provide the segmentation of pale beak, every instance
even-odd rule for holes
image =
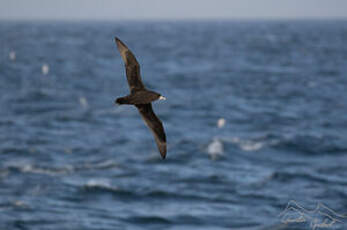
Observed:
[[[161,96],[160,95],[159,100],[165,100],[167,99],[163,96]]]

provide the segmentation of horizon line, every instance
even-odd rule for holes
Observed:
[[[194,17],[188,18],[190,17],[182,18],[0,18],[0,22],[158,22],[189,21],[248,21],[343,21],[347,20],[347,16],[322,17],[310,16],[312,17],[244,17],[226,18],[220,17],[222,18],[212,17]]]

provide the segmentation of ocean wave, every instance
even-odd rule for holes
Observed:
[[[28,203],[21,200],[12,200],[14,201],[3,202],[5,203],[0,203],[0,211],[3,210],[13,209],[30,210],[31,208],[29,204]]]
[[[48,101],[50,101],[54,100],[57,93],[55,90],[47,89],[42,89],[38,88],[40,89],[32,89],[20,91],[20,92],[17,96],[17,97],[11,99],[11,102],[21,103],[32,102],[34,101],[35,102],[39,101],[42,102],[42,100],[50,102]]]
[[[240,137],[224,138],[226,137],[221,138],[222,142],[231,143],[239,148],[243,151],[249,152],[254,151],[258,151],[267,148],[280,149],[286,151],[292,151],[298,153],[316,154],[320,154],[335,153],[335,154],[347,152],[347,147],[343,143],[345,142],[340,138],[332,136],[303,135],[302,134],[290,135],[280,135],[282,136],[268,134],[257,138],[241,139]]]
[[[18,171],[22,173],[26,173],[43,174],[52,176],[56,175],[65,174],[71,173],[73,171],[72,167],[67,166],[62,168],[52,168],[42,167],[31,164],[25,164],[23,165],[11,165],[6,168],[11,171]]]
[[[137,200],[141,199],[145,200],[149,199],[170,200],[174,200],[178,202],[183,201],[191,202],[194,201],[217,202],[234,202],[218,195],[215,196],[210,194],[198,194],[195,192],[177,193],[177,192],[161,190],[145,190],[122,188],[111,184],[110,180],[102,178],[96,179],[90,179],[85,183],[78,186],[82,189],[83,193],[98,194],[111,194],[118,197],[122,197],[124,199],[132,199],[136,198]]]
[[[89,162],[73,167],[76,170],[74,171],[91,170],[108,169],[114,168],[118,168],[121,166],[116,162],[112,160],[108,159],[98,162]]]
[[[207,152],[211,159],[214,160],[215,160],[223,155],[224,151],[224,147],[222,141],[220,139],[216,138],[214,138],[214,139],[207,147]]]
[[[118,189],[117,187],[113,187],[112,188],[111,183],[109,179],[102,178],[98,178],[100,179],[90,179],[84,186],[84,187],[94,189],[92,188],[99,189],[97,188],[113,191],[118,191]]]
[[[316,154],[347,153],[347,147],[343,144],[343,140],[339,138],[332,136],[324,135],[320,136],[314,135],[308,135],[296,134],[298,135],[284,136],[280,137],[280,139],[272,144],[272,148],[281,149],[287,151],[292,151],[297,153]]]
[[[83,193],[92,194],[113,194],[111,195],[122,197],[123,199],[136,197],[138,195],[133,191],[132,191],[115,186],[113,186],[109,180],[105,179],[99,179],[101,178],[97,179],[92,179],[90,180],[81,187]]]
[[[238,137],[234,137],[232,138],[224,138],[225,141],[233,144],[239,147],[241,150],[246,151],[256,151],[260,150],[270,144],[272,142],[267,143],[266,140],[258,140],[246,139],[242,139]]]
[[[111,160],[104,160],[106,161],[102,161],[95,163],[86,163],[79,165],[76,166],[72,165],[66,165],[58,167],[57,166],[49,167],[45,166],[41,166],[29,163],[7,163],[7,166],[3,168],[4,172],[6,172],[6,170],[11,171],[17,171],[23,173],[29,173],[49,175],[51,176],[71,174],[77,171],[78,171],[100,170],[114,168],[118,167],[118,164]],[[1,177],[2,173],[0,173]]]
[[[160,216],[151,215],[153,216],[135,216],[129,217],[122,220],[125,220],[130,223],[143,224],[169,224],[172,222],[168,219]]]

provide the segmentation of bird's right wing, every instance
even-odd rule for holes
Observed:
[[[163,158],[167,157],[166,156],[167,149],[166,144],[166,137],[162,123],[158,117],[157,117],[153,111],[151,103],[147,104],[139,104],[135,105],[138,109],[140,113],[142,118],[153,133],[157,146],[162,157]]]
[[[144,86],[141,79],[140,70],[140,66],[136,59],[134,55],[123,42],[116,37],[115,36],[115,41],[117,45],[119,51],[124,62],[126,70],[126,74],[129,87],[131,92],[133,92],[137,90],[140,90],[144,88]]]

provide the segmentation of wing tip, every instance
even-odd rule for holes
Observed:
[[[121,40],[117,37],[114,37],[114,39],[116,43],[118,46],[122,44]]]
[[[161,153],[161,156],[164,161],[166,158],[166,153]]]
[[[128,48],[116,35],[114,38],[116,45],[117,43],[118,50],[122,53],[123,53],[128,50]]]
[[[167,151],[166,146],[166,142],[165,145],[161,146],[159,150],[160,150],[160,152],[162,159],[166,159],[166,155]]]

